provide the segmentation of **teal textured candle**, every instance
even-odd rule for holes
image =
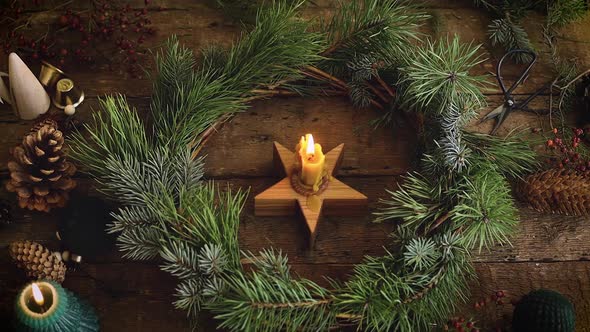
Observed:
[[[99,326],[97,317],[92,307],[87,303],[78,298],[72,293],[53,281],[41,281],[27,285],[18,295],[15,304],[15,327],[17,331],[46,332],[88,332],[99,331]],[[38,292],[32,285],[38,286]]]

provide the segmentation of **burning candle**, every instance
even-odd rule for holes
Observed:
[[[322,151],[322,148],[320,144],[314,142],[312,134],[307,134],[301,137],[300,141],[296,149],[299,155],[300,165],[301,165],[300,176],[301,182],[306,185],[312,187],[314,192],[318,192],[325,170],[325,157]]]
[[[72,331],[90,332],[99,331],[98,320],[92,307],[79,299],[72,293],[63,288],[61,285],[52,281],[39,281],[28,285],[18,294],[15,306],[15,331],[59,331],[68,332]]]

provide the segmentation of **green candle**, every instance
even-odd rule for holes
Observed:
[[[16,315],[15,324],[16,331],[55,332],[75,332],[73,331],[84,332],[99,331],[99,327],[98,320],[91,306],[78,298],[72,293],[53,281],[39,281],[28,285],[18,294],[15,306],[15,311]]]

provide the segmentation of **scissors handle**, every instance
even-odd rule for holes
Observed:
[[[529,50],[515,49],[507,52],[499,61],[496,68],[496,77],[503,93],[506,99],[509,100],[512,92],[517,86],[521,84],[523,80],[527,77],[529,72],[537,59],[537,54]],[[504,61],[507,57],[517,53],[521,53],[531,55],[532,59],[527,66],[522,72],[519,77],[517,81],[513,83],[511,87],[507,90],[504,84],[501,74],[501,68]]]

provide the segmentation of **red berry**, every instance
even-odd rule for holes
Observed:
[[[67,49],[63,48],[60,50],[60,54],[63,56],[66,56],[68,53]]]
[[[555,134],[559,133],[558,132],[558,129],[557,128],[553,128],[552,132]]]
[[[546,142],[546,144],[549,148],[550,147],[554,146],[554,141],[550,139]]]
[[[474,325],[474,323],[470,321],[471,322],[467,322],[466,327],[468,328],[472,328]]]

